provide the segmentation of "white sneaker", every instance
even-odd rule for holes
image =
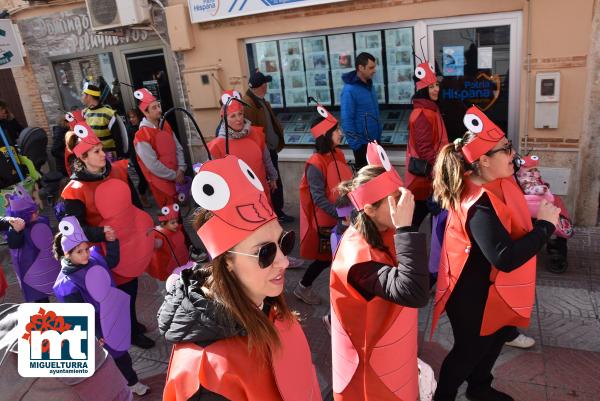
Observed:
[[[299,268],[303,266],[304,264],[304,260],[300,258],[296,258],[291,256],[288,256],[288,259],[289,263],[288,268],[294,269],[295,268]]]
[[[509,346],[518,348],[527,349],[532,347],[536,344],[534,339],[523,334],[519,334],[515,339],[509,342],[504,343]]]
[[[318,295],[313,291],[311,286],[305,287],[300,283],[298,283],[293,292],[293,293],[297,298],[310,305],[320,305],[321,301]]]
[[[137,395],[139,396],[143,396],[147,394],[150,389],[150,387],[146,385],[139,381],[133,385],[129,386],[128,386],[132,392],[132,393]]]

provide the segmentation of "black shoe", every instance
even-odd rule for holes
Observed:
[[[295,218],[286,214],[282,212],[278,215],[278,221],[281,223],[290,223],[295,221]]]
[[[153,340],[146,336],[142,334],[137,334],[133,336],[132,335],[132,339],[131,344],[144,349],[148,349],[154,347],[155,343]]]
[[[549,264],[547,267],[548,271],[555,274],[560,274],[565,273],[568,268],[568,262],[562,255],[558,254],[551,254],[549,260]]]
[[[136,326],[135,330],[133,330],[134,332],[142,334],[147,332],[148,331],[146,326],[143,324],[139,322],[136,322]]]
[[[490,386],[474,390],[467,389],[466,394],[466,398],[471,401],[515,401],[512,397],[505,393],[499,391],[495,389]]]

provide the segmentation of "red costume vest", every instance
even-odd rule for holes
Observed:
[[[331,203],[335,203],[338,195],[335,189],[340,182],[352,178],[352,172],[341,150],[335,148],[335,157],[330,153],[324,154],[314,153],[306,162],[305,169],[300,186],[300,254],[302,258],[309,260],[331,260],[331,250],[324,253],[320,253],[319,240],[317,225],[322,228],[330,228],[336,225],[337,220],[321,209],[313,203],[306,175],[306,168],[311,165],[319,169],[325,181],[325,194]]]
[[[390,253],[371,248],[360,233],[351,225],[342,237],[332,265],[330,285],[331,305],[332,358],[334,401],[415,401],[419,398],[418,383],[417,352],[417,309],[401,306],[377,297],[367,301],[347,282],[348,269],[357,264],[372,261],[392,266],[397,266],[392,230],[381,233]]]
[[[163,401],[185,401],[195,394],[201,386],[232,401],[321,401],[321,395],[307,340],[297,320],[291,323],[276,321],[275,325],[278,331],[282,347],[271,355],[271,364],[262,366],[248,352],[247,338],[238,336],[220,340],[204,348],[192,343],[181,343],[174,346],[171,356],[163,396]]]
[[[141,142],[145,142],[149,143],[155,152],[158,160],[168,168],[177,172],[178,166],[175,140],[171,128],[166,121],[162,130],[142,125],[135,135],[134,142],[134,146]],[[140,157],[136,156],[143,173],[150,186],[150,189],[159,207],[177,202],[177,197],[175,181],[171,181],[155,176],[144,164]]]
[[[117,285],[123,284],[141,275],[146,269],[152,257],[154,244],[154,237],[148,232],[153,226],[152,218],[145,212],[135,207],[131,202],[131,193],[128,185],[127,172],[128,160],[122,160],[112,163],[110,175],[101,181],[81,181],[71,180],[63,190],[61,195],[63,199],[80,200],[86,207],[86,221],[88,225],[97,227],[106,226],[111,226],[115,231],[120,243],[120,260],[118,265],[110,270]]]
[[[414,125],[418,118],[422,115],[426,117],[431,127],[431,141],[434,145],[436,154],[438,154],[442,147],[448,143],[447,134],[445,126],[441,115],[439,111],[435,111],[427,108],[415,108],[411,113],[409,120],[409,137],[406,154],[405,183],[406,187],[412,192],[416,200],[426,200],[432,193],[432,177],[427,177],[415,176],[408,171],[408,164],[411,157],[421,158],[417,151],[414,135],[415,130]]]
[[[262,127],[251,126],[248,135],[242,138],[236,139],[229,138],[229,153],[236,156],[240,159],[247,163],[257,176],[263,185],[264,191],[270,201],[270,189],[267,180],[266,168],[263,161],[263,154],[265,147],[265,135]],[[222,158],[226,156],[225,145],[225,138],[220,136],[207,143],[213,158]]]
[[[480,186],[474,184],[467,179],[462,196],[460,209],[456,211],[449,210],[441,253],[432,327],[432,334],[435,329],[438,321],[467,261],[472,244],[466,229],[468,211],[485,192],[488,196],[498,217],[513,240],[519,239],[532,230],[532,223],[522,191],[512,178],[506,178]],[[528,326],[535,297],[536,257],[534,256],[522,266],[509,273],[505,273],[492,266],[490,277],[491,283],[485,308],[480,332],[481,336],[493,334],[502,327],[509,325],[524,327]]]
[[[179,226],[178,230],[174,232],[163,227],[156,227],[157,230],[164,234],[164,236],[155,232],[155,238],[162,241],[161,247],[155,250],[150,264],[147,269],[149,275],[162,281],[165,281],[176,267],[185,265],[189,259],[189,253],[186,247],[184,235],[182,230],[182,226]]]

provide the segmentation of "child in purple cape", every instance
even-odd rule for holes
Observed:
[[[60,269],[60,265],[52,256],[52,242],[53,234],[47,218],[39,215],[37,205],[22,186],[17,186],[14,194],[8,195],[8,206],[6,210],[7,216],[21,220],[26,224],[12,224],[6,234],[13,266],[21,288],[25,302],[49,302],[48,295],[52,294],[52,287]]]
[[[110,273],[110,269],[119,264],[119,242],[113,233],[106,235],[106,256],[102,256],[95,247],[90,249],[90,244],[76,217],[68,215],[59,224],[59,233],[55,235],[53,251],[56,259],[60,260],[61,270],[53,287],[54,292],[58,300],[65,303],[89,303],[94,306],[96,314],[97,337],[113,358],[117,366],[127,381],[132,392],[138,395],[145,395],[150,388],[139,381],[137,375],[132,366],[132,360],[128,352],[131,344],[131,326],[129,308],[129,295],[114,286]]]

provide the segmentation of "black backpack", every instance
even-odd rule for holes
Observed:
[[[47,162],[47,152],[48,138],[46,133],[42,128],[36,127],[27,127],[21,131],[17,143],[21,154],[29,158],[33,163],[37,171],[40,171],[41,167]]]

